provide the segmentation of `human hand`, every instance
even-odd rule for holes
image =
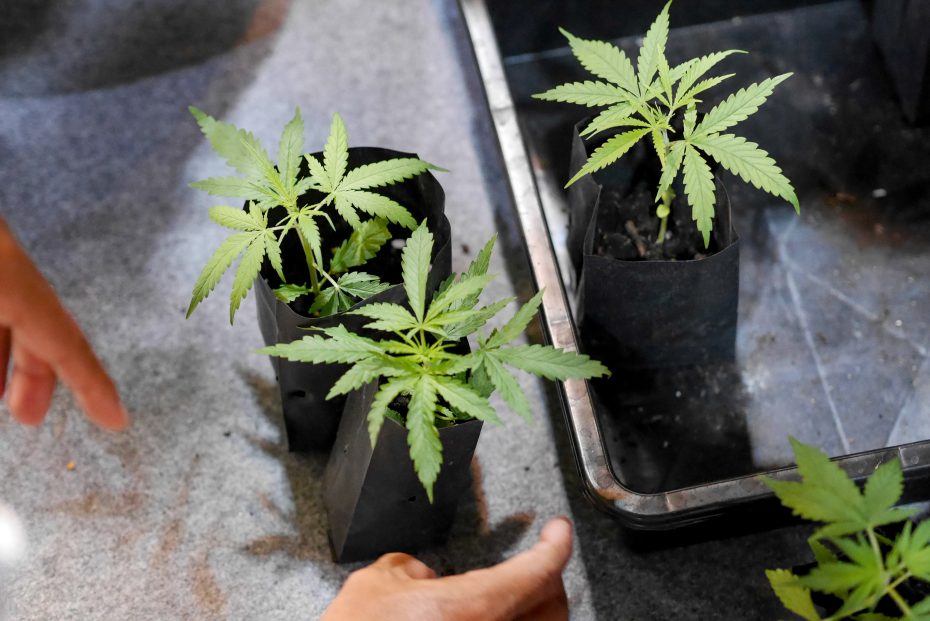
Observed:
[[[461,575],[438,578],[432,569],[408,554],[395,553],[384,555],[373,564],[350,575],[338,595],[324,614],[321,621],[523,621],[561,621],[568,618],[567,600],[561,575],[571,555],[572,547],[572,526],[566,518],[558,518],[547,522],[535,547],[493,567],[468,572]]]
[[[40,425],[48,410],[57,378],[61,379],[71,390],[88,418],[103,428],[117,430],[126,427],[129,421],[114,385],[76,323],[60,302],[51,287],[15,239],[4,221],[0,217],[0,399],[5,395],[12,417],[27,425]],[[6,377],[12,354],[13,369],[7,386]]]

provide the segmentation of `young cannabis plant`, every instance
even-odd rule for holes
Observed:
[[[575,56],[586,70],[602,80],[567,83],[533,96],[538,99],[578,104],[591,107],[609,106],[591,121],[582,132],[583,137],[618,128],[633,128],[611,137],[593,152],[585,164],[565,186],[570,186],[583,176],[602,169],[620,158],[642,139],[649,137],[659,159],[662,171],[656,195],[657,215],[661,220],[658,244],[664,240],[672,201],[676,196],[671,186],[683,169],[685,193],[705,245],[709,246],[716,201],[713,175],[706,157],[711,157],[723,167],[756,187],[786,200],[799,211],[799,203],[791,184],[771,157],[756,144],[736,135],[720,133],[744,120],[757,111],[777,85],[792,75],[788,73],[753,84],[731,95],[698,120],[698,95],[733,76],[729,74],[701,79],[715,65],[738,50],[716,52],[671,67],[665,56],[669,27],[669,0],[648,30],[639,53],[636,70],[624,52],[614,45],[604,41],[581,39],[560,28]],[[683,134],[673,140],[675,117],[682,120]]]
[[[769,570],[766,574],[773,589],[785,607],[808,621],[851,619],[862,621],[888,621],[895,619],[930,621],[930,597],[916,603],[906,601],[899,590],[908,581],[930,582],[930,520],[915,526],[909,519],[914,511],[894,507],[903,492],[903,477],[900,464],[897,460],[881,464],[869,478],[861,492],[841,468],[816,448],[802,444],[792,438],[791,442],[802,481],[798,482],[766,480],[783,504],[796,515],[825,524],[808,539],[818,564],[810,573],[800,576],[783,569]],[[811,591],[834,595],[841,603],[838,609],[827,617],[821,617],[812,602]],[[877,527],[906,522],[899,535],[893,540],[881,535]],[[874,611],[882,600],[889,600],[900,612],[900,617],[890,617]]]
[[[378,293],[389,286],[371,274],[349,271],[371,259],[391,236],[387,223],[395,223],[411,230],[417,224],[406,207],[372,190],[410,178],[437,167],[416,158],[399,158],[372,163],[348,169],[348,135],[341,117],[334,113],[330,134],[323,150],[323,163],[308,153],[301,156],[304,140],[304,127],[299,108],[281,135],[276,165],[253,134],[216,120],[195,107],[189,108],[214,150],[242,176],[216,177],[190,184],[213,195],[242,198],[248,202],[248,211],[225,205],[212,207],[208,213],[213,221],[236,232],[224,241],[208,262],[195,285],[187,316],[206,298],[238,256],[242,256],[234,278],[230,307],[230,321],[256,278],[266,257],[284,284],[274,293],[287,303],[306,293],[314,297],[310,312],[327,315],[346,310],[357,301]],[[300,239],[309,273],[309,283],[287,283],[283,271],[281,243],[291,231]],[[325,264],[318,221],[324,220],[332,227],[332,210],[354,229]],[[316,190],[324,197],[314,204],[302,204],[302,198],[309,190]],[[268,222],[269,210],[283,206],[285,215],[278,222]],[[301,176],[300,165],[302,156],[306,161],[310,176]],[[372,217],[362,221],[359,212]]]
[[[542,300],[542,290],[518,310],[504,326],[486,335],[477,331],[514,299],[506,299],[478,308],[479,296],[493,277],[487,273],[495,238],[490,240],[463,275],[446,279],[427,304],[427,280],[433,241],[424,223],[414,231],[402,253],[403,280],[408,306],[386,303],[369,304],[350,312],[373,320],[365,328],[390,334],[379,341],[352,333],[341,326],[321,330],[323,335],[312,335],[295,342],[264,348],[261,353],[309,363],[347,363],[353,365],[331,388],[327,398],[343,395],[373,381],[381,380],[368,415],[370,439],[374,446],[385,417],[391,416],[407,427],[411,460],[431,502],[432,490],[442,465],[442,449],[437,428],[472,419],[501,423],[488,398],[496,389],[511,408],[530,421],[530,406],[516,378],[507,367],[514,367],[551,380],[598,377],[609,373],[603,365],[585,356],[542,345],[508,345],[520,336],[535,315]],[[462,354],[452,349],[459,341],[477,332],[477,350]],[[402,394],[410,397],[405,419],[390,409],[391,403]]]

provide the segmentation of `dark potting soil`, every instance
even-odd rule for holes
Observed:
[[[595,253],[623,260],[690,260],[702,258],[715,251],[713,240],[710,248],[705,248],[702,237],[691,217],[691,209],[685,200],[677,198],[673,201],[665,238],[661,244],[658,240],[660,221],[655,212],[654,187],[642,182],[636,184],[632,193],[625,196],[619,188],[604,186],[600,196],[601,202],[596,234]]]

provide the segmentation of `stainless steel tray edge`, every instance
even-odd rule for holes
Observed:
[[[735,508],[774,499],[763,478],[790,479],[799,477],[795,468],[790,467],[654,494],[641,494],[625,487],[611,469],[587,381],[571,380],[560,384],[565,421],[572,437],[571,444],[586,496],[598,507],[632,529],[663,530],[692,524],[726,513]],[[485,0],[459,0],[499,145],[536,284],[545,290],[542,303],[544,326],[551,344],[569,351],[578,351],[577,336],[530,161],[519,125],[516,108],[512,99]],[[906,481],[905,501],[924,499],[930,479],[930,440],[838,457],[834,460],[854,479],[861,482],[881,464],[898,456],[905,471]]]

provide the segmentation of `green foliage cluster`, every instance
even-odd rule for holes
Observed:
[[[539,99],[597,107],[608,106],[583,129],[583,137],[620,128],[630,128],[611,137],[593,152],[585,164],[566,186],[615,162],[642,139],[650,140],[660,161],[662,171],[656,195],[657,215],[661,220],[659,243],[664,240],[667,221],[674,195],[672,186],[681,171],[689,206],[707,247],[712,229],[716,201],[714,179],[707,157],[713,158],[723,167],[756,187],[786,200],[799,212],[799,203],[791,184],[771,157],[755,143],[730,133],[721,133],[755,113],[779,84],[792,75],[784,74],[738,90],[698,119],[699,95],[735,75],[728,74],[705,78],[705,74],[727,57],[740,51],[734,50],[712,53],[671,67],[665,55],[669,26],[669,0],[647,32],[638,56],[636,69],[623,51],[609,42],[581,39],[562,29],[575,56],[585,69],[600,79],[563,84],[534,96]],[[683,135],[673,140],[675,115],[683,116]]]
[[[348,169],[348,134],[340,115],[334,114],[321,161],[309,154],[301,154],[304,143],[304,125],[299,108],[284,129],[279,142],[276,164],[253,134],[227,123],[220,122],[193,106],[190,110],[215,151],[241,176],[215,177],[190,184],[215,196],[236,197],[248,202],[248,211],[227,205],[213,206],[208,213],[213,221],[234,231],[212,255],[194,286],[188,317],[216,286],[222,276],[238,256],[242,256],[233,281],[230,305],[230,323],[267,257],[283,284],[275,293],[281,301],[290,302],[305,294],[314,297],[309,312],[325,315],[335,314],[390,286],[364,271],[351,271],[375,256],[384,243],[390,239],[389,222],[412,230],[417,224],[406,207],[373,190],[440,168],[416,158],[394,158]],[[300,239],[308,269],[309,283],[287,283],[283,269],[281,243],[291,231]],[[320,233],[320,220],[332,227],[335,214],[351,225],[352,232],[326,259]],[[312,189],[324,197],[314,204],[301,204],[301,198]],[[284,218],[269,223],[269,212],[276,207],[284,208]],[[301,157],[306,161],[310,175],[301,175]]]
[[[553,380],[598,377],[609,373],[603,365],[585,356],[542,345],[510,345],[521,335],[538,310],[544,292],[537,293],[502,326],[486,335],[480,329],[514,299],[504,299],[479,307],[479,296],[494,276],[487,274],[495,239],[490,240],[462,276],[453,275],[439,286],[432,298],[427,301],[427,281],[434,238],[423,224],[414,231],[403,251],[402,268],[407,304],[372,303],[349,312],[372,320],[365,328],[388,335],[380,340],[352,333],[340,325],[294,342],[265,348],[262,353],[308,363],[346,363],[352,365],[330,390],[327,399],[344,394],[377,380],[381,383],[368,414],[369,432],[373,446],[386,416],[406,425],[411,459],[429,498],[443,462],[438,428],[457,422],[474,419],[500,424],[500,420],[488,399],[495,390],[512,409],[528,420],[532,419],[528,400],[508,366]],[[468,353],[454,350],[456,343],[477,332],[477,349]],[[410,398],[405,418],[389,408],[392,402],[403,394]]]
[[[903,492],[903,474],[898,460],[884,463],[875,470],[861,491],[840,467],[819,450],[791,439],[801,482],[766,480],[783,504],[803,518],[824,523],[808,541],[818,564],[809,574],[798,576],[787,570],[768,570],[766,574],[773,589],[785,607],[808,621],[851,619],[859,621],[890,621],[895,618],[916,621],[930,621],[930,597],[916,603],[908,603],[898,590],[907,581],[930,581],[930,520],[915,526],[909,519],[915,511],[895,507]],[[842,603],[838,609],[827,617],[821,617],[812,600],[812,590],[836,596]],[[876,607],[887,598],[900,610],[900,616],[891,617],[875,612]],[[889,539],[877,531],[877,527],[906,522],[897,538]]]

